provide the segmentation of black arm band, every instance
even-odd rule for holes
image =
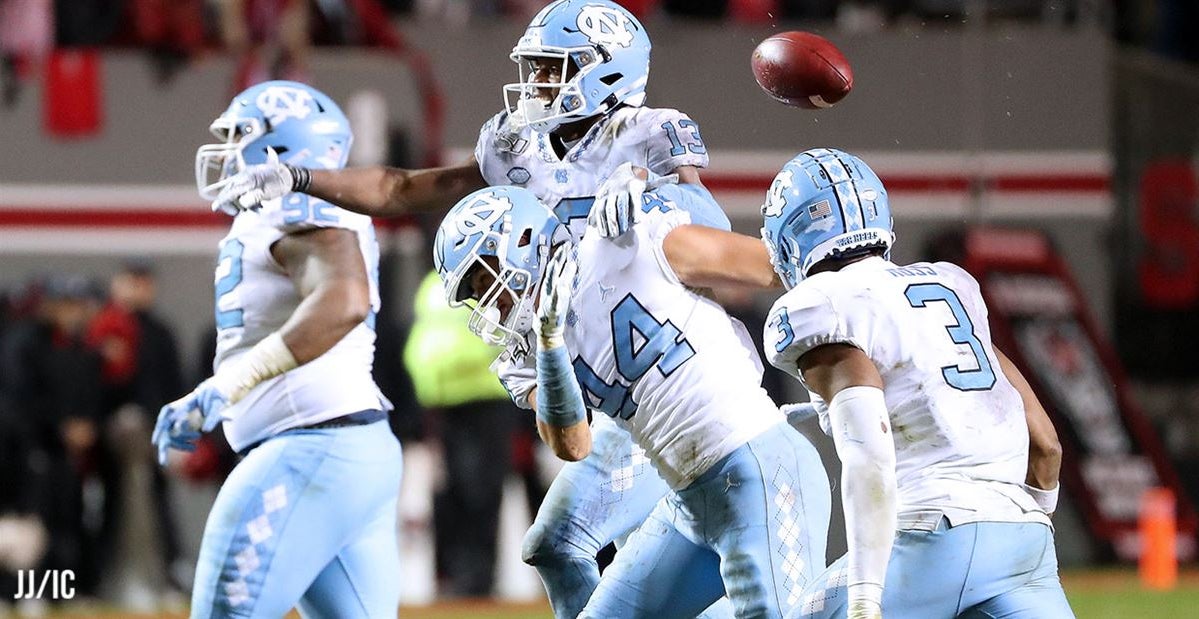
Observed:
[[[292,178],[292,184],[291,191],[295,192],[306,193],[310,187],[311,181],[311,172],[307,168],[291,166],[284,164],[291,174]]]

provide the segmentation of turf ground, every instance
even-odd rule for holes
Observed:
[[[1145,590],[1138,581],[1135,571],[1124,569],[1104,570],[1071,570],[1062,572],[1062,579],[1072,606],[1079,619],[1191,619],[1199,617],[1199,571],[1189,571],[1182,574],[1175,589],[1164,592]],[[404,607],[399,615],[404,619],[553,619],[546,604],[507,604],[481,601],[443,603],[428,607]],[[181,614],[137,615],[115,611],[83,610],[55,613],[49,617],[68,619],[85,618],[106,619],[152,619],[185,617]]]

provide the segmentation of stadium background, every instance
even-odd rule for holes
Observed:
[[[1194,46],[1199,20],[1187,2],[1075,0],[859,2],[639,2],[654,45],[648,103],[682,109],[698,121],[712,160],[703,178],[729,212],[737,230],[754,234],[762,194],[780,164],[805,147],[834,146],[865,156],[891,189],[898,239],[896,261],[914,261],[954,247],[967,229],[1029,230],[1044,233],[1072,276],[1104,349],[1110,343],[1124,366],[1111,380],[1129,388],[1120,412],[1151,425],[1155,439],[1133,451],[1162,455],[1177,474],[1182,529],[1199,483],[1199,382],[1188,354],[1199,340],[1199,242],[1195,161],[1199,74]],[[228,222],[196,198],[192,178],[194,148],[208,141],[207,126],[237,89],[252,53],[233,53],[212,25],[197,49],[175,49],[168,37],[147,42],[131,24],[112,26],[110,38],[64,40],[63,24],[90,3],[58,2],[59,46],[18,46],[12,27],[25,7],[55,3],[5,1],[5,98],[0,117],[0,284],[14,301],[48,278],[73,273],[104,282],[134,258],[152,266],[158,285],[157,311],[174,330],[188,377],[204,375],[204,337],[210,327],[214,249]],[[387,14],[373,1],[311,3],[315,49],[291,68],[342,103],[356,128],[355,162],[416,166],[468,156],[480,125],[501,106],[500,87],[516,75],[507,54],[538,2],[416,2]],[[1199,582],[1185,571],[1179,589],[1169,593],[1145,592],[1130,570],[1140,539],[1098,532],[1084,505],[1093,488],[1068,478],[1056,526],[1067,589],[1081,617],[1189,616],[1199,598]],[[818,31],[841,47],[855,69],[855,91],[834,109],[814,112],[786,108],[766,98],[753,82],[747,59],[757,41],[786,28]],[[408,441],[403,502],[404,603],[442,605],[406,616],[486,616],[492,604],[463,606],[438,595],[431,553],[430,492],[437,479],[436,438]],[[154,525],[130,515],[115,532],[120,550],[107,562],[100,598],[57,611],[113,615],[170,608],[152,543],[138,529]],[[428,267],[427,221],[390,221],[382,231],[387,318],[401,327],[412,320],[412,295]],[[519,538],[529,516],[514,480],[504,501],[495,597],[518,605],[510,616],[547,616],[535,576],[518,558]],[[194,552],[216,481],[173,476],[171,494],[185,551]],[[1113,479],[1115,498],[1135,524],[1143,480]],[[1019,253],[1023,237],[991,235],[990,251]],[[167,10],[168,3],[129,1],[122,11]],[[1193,540],[1183,535],[1178,546],[1183,557],[1194,555]],[[839,553],[845,542],[835,530],[829,553]],[[255,53],[269,66],[270,46]],[[1059,426],[1081,419],[1058,413]],[[770,298],[753,300],[762,311]]]

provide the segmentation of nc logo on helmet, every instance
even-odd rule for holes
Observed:
[[[577,27],[593,44],[610,46],[629,47],[634,38],[633,27],[629,18],[618,10],[608,7],[591,5],[582,8],[577,18]]]
[[[462,242],[476,235],[489,232],[495,223],[504,217],[513,207],[512,203],[508,197],[500,197],[493,193],[485,193],[476,197],[476,199],[462,209],[454,221],[455,228],[462,238]]]
[[[793,186],[793,172],[790,170],[782,170],[775,178],[768,191],[767,198],[762,210],[764,216],[769,217],[777,217],[781,214],[786,204],[785,198],[783,194]]]
[[[304,119],[315,109],[315,101],[310,93],[301,89],[283,86],[274,86],[266,89],[258,95],[255,102],[257,106],[272,125],[277,125],[289,118]]]

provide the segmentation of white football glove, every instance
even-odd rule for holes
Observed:
[[[847,619],[882,619],[881,605],[877,602],[872,600],[855,599],[851,599],[848,604]]]
[[[196,387],[191,393],[161,408],[151,439],[158,449],[158,462],[165,466],[168,448],[173,448],[185,451],[193,451],[200,434],[212,431],[221,420],[223,412],[229,405],[230,396],[218,388],[213,378],[209,378]]]
[[[212,203],[212,210],[235,216],[243,211],[256,209],[263,202],[280,197],[293,191],[295,184],[293,169],[280,162],[277,155],[273,149],[268,149],[267,163],[249,166],[226,180],[217,197]]]
[[[602,238],[615,238],[621,236],[640,220],[643,193],[666,184],[678,182],[678,175],[657,176],[643,168],[636,167],[631,163],[627,162],[620,165],[599,188],[588,216],[588,226],[597,231]],[[642,172],[647,178],[641,178]]]
[[[535,326],[538,336],[538,344],[542,351],[564,345],[564,336],[566,317],[568,313],[577,269],[571,246],[565,245],[560,247],[548,262],[543,277],[539,294],[538,316]]]

